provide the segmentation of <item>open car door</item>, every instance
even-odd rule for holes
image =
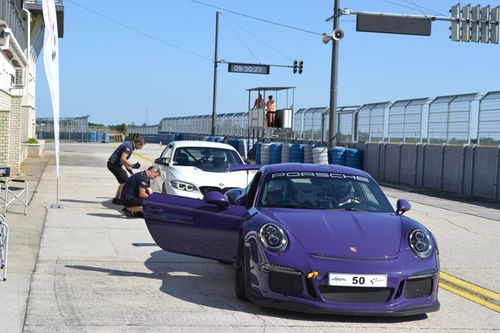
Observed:
[[[149,231],[156,244],[166,251],[230,262],[236,262],[239,232],[242,223],[247,220],[250,216],[246,207],[237,205],[229,205],[226,198],[222,193],[210,192],[205,195],[204,200],[158,193],[154,193],[144,200],[143,204],[145,220]],[[216,198],[212,202],[210,198]]]

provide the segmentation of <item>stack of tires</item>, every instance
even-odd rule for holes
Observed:
[[[97,142],[101,143],[103,140],[103,133],[98,131],[97,133],[96,131],[96,142]]]
[[[304,163],[313,163],[313,146],[310,144],[305,144],[304,147]]]
[[[231,146],[237,150],[238,150],[239,144],[239,140],[237,139],[227,139],[227,142],[226,143]]]
[[[104,143],[109,143],[110,141],[110,137],[109,133],[104,133],[103,140]]]
[[[346,162],[346,166],[358,169],[362,169],[361,152],[361,151],[351,148],[346,148],[345,152]]]
[[[264,143],[261,145],[260,154],[260,164],[264,165],[269,164],[270,164],[270,148],[271,144],[269,143]]]
[[[290,148],[290,162],[293,162],[304,163],[304,145],[302,144],[292,144]]]
[[[248,151],[246,150],[247,146],[247,140],[243,139],[238,139],[237,142],[237,146],[236,148],[241,156],[244,158],[246,158],[248,155]]]
[[[330,150],[331,159],[331,164],[340,165],[346,165],[346,149],[343,147],[335,147]]]
[[[281,163],[282,160],[281,159],[282,143],[272,143],[270,146],[270,164],[276,164]]]
[[[286,143],[283,143],[281,149],[281,162],[284,163],[290,162],[290,144]]]
[[[328,164],[328,148],[326,147],[314,147],[312,153],[313,163],[318,164]]]

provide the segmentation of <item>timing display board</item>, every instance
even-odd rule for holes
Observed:
[[[270,65],[257,64],[237,63],[228,63],[228,72],[240,73],[255,74],[264,74],[268,75],[270,72]]]

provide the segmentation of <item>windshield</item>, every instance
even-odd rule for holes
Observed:
[[[208,172],[229,172],[229,167],[233,164],[244,164],[244,163],[239,154],[235,151],[229,149],[200,147],[183,147],[176,149],[175,154],[174,153],[173,165],[182,166],[193,166]]]
[[[275,173],[268,175],[263,185],[259,201],[259,207],[274,207],[308,209],[335,210],[354,210],[376,212],[394,212],[387,199],[378,186],[372,179],[366,177],[335,173],[297,172],[290,172],[286,173]]]

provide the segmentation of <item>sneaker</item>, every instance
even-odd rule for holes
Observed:
[[[117,198],[113,198],[112,203],[114,204],[121,205],[122,203],[121,199]]]
[[[143,212],[134,212],[136,213],[132,213],[134,217],[140,218],[144,218],[144,216]]]
[[[124,207],[121,211],[128,217],[132,217],[134,216],[133,213],[126,208]]]

